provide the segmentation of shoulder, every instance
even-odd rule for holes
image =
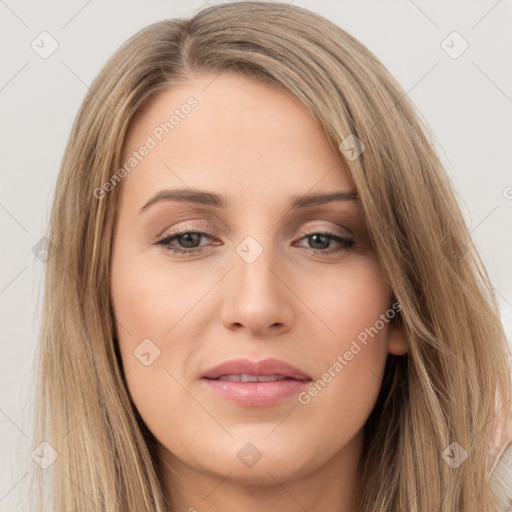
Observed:
[[[500,512],[512,512],[512,415],[500,427],[497,432],[496,440],[491,453],[491,470],[490,483],[493,490],[500,500],[502,507],[497,510]]]

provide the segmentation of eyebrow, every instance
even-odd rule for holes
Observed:
[[[225,197],[215,193],[190,188],[185,189],[161,190],[153,196],[140,208],[139,213],[141,213],[157,202],[174,200],[176,201],[187,202],[215,207],[215,208],[226,209],[229,204]],[[328,192],[299,195],[292,195],[290,199],[290,208],[293,209],[310,207],[336,201],[351,201],[357,199],[357,193],[350,191],[336,191],[334,192]]]

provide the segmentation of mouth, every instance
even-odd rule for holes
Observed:
[[[290,378],[280,375],[270,375],[266,376],[262,375],[238,374],[232,374],[228,375],[223,375],[215,379],[209,379],[212,380],[226,381],[239,382],[271,382],[280,380],[284,380]]]
[[[239,405],[249,407],[262,407],[276,405],[290,398],[302,390],[312,379],[309,375],[295,367],[282,361],[271,359],[255,362],[244,359],[239,359],[223,363],[209,370],[202,376],[202,380],[205,384],[215,395]]]

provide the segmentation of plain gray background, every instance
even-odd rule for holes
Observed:
[[[2,166],[0,196],[1,250],[0,276],[1,362],[0,428],[1,436],[0,510],[24,510],[24,487],[35,464],[30,455],[33,364],[37,343],[44,264],[33,255],[32,249],[45,233],[58,170],[73,119],[90,83],[108,58],[122,42],[144,26],[164,18],[189,16],[210,2],[150,1],[28,1],[0,0],[0,32],[2,55],[0,74],[1,133],[0,137]],[[423,114],[436,138],[437,149],[452,179],[468,224],[496,290],[509,338],[512,333],[512,268],[510,254],[512,247],[512,138],[512,66],[506,65],[512,53],[512,4],[511,0],[449,1],[403,0],[383,1],[320,1],[294,0],[295,4],[320,13],[356,37],[381,59]],[[51,50],[50,36],[39,36],[47,31],[59,46],[53,54],[44,59],[31,47],[39,44],[39,52]]]

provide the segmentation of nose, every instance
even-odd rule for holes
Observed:
[[[225,299],[222,304],[221,319],[224,326],[231,330],[241,330],[245,329],[253,335],[261,337],[272,337],[284,333],[292,327],[294,319],[293,294],[286,282],[286,278],[281,271],[277,268],[275,260],[271,257],[269,250],[265,250],[254,262],[247,262],[237,254],[233,255],[234,267],[227,277]]]

